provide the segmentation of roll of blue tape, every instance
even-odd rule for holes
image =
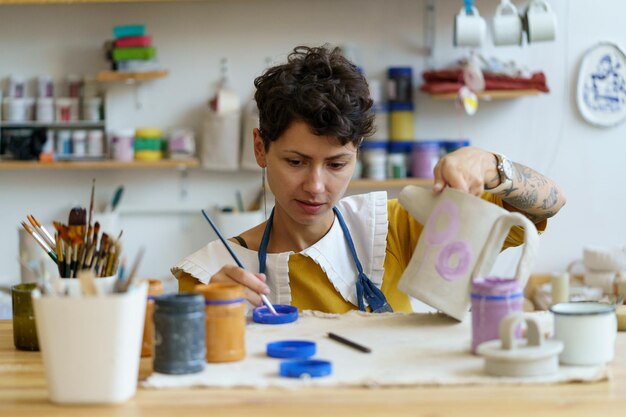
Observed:
[[[280,341],[268,343],[266,348],[266,352],[268,356],[276,358],[308,358],[315,355],[316,351],[316,346],[315,342],[302,340],[286,340],[284,341]]]
[[[325,376],[332,374],[332,365],[330,361],[316,360],[292,360],[281,362],[279,372],[281,377],[298,378],[305,376],[313,378]]]
[[[277,304],[273,305],[278,314],[275,315],[265,306],[254,308],[252,317],[254,322],[265,324],[279,324],[290,323],[296,321],[298,317],[298,308],[290,305]]]

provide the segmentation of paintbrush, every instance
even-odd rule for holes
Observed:
[[[92,268],[94,264],[94,259],[97,255],[98,233],[99,235],[100,225],[98,221],[96,221],[93,228],[93,234],[91,238],[91,245],[89,249],[90,250],[88,260],[89,258],[88,268]]]
[[[71,278],[71,264],[72,252],[72,248],[71,244],[67,241],[65,241],[65,246],[66,250],[65,257],[65,270],[63,276],[63,277],[67,278]]]
[[[33,215],[27,215],[28,220],[32,224],[34,228],[41,236],[51,248],[55,247],[55,240],[51,235],[37,220]]]
[[[63,274],[63,267],[64,263],[62,245],[62,241],[59,237],[58,233],[55,233],[55,251],[57,256],[58,262],[57,260],[57,265],[59,273],[62,277]]]
[[[119,204],[124,190],[124,186],[119,186],[114,193],[111,203],[110,208],[111,206],[111,211],[115,211],[116,208]]]
[[[71,267],[72,275],[71,273],[72,278],[76,278],[77,276],[78,265],[79,247],[81,240],[78,236],[73,239],[72,240],[72,256]]]
[[[77,237],[83,240],[86,232],[86,219],[87,215],[85,209],[81,207],[75,207],[70,210],[68,221],[68,226],[70,238]]]
[[[93,212],[94,199],[95,187],[95,178],[93,178],[92,181],[92,186],[90,198],[89,214],[88,221],[87,225],[89,230],[90,230],[92,226]]]
[[[126,292],[130,286],[134,284],[134,279],[138,270],[140,264],[146,248],[142,246],[139,250],[138,254],[134,261],[127,279],[120,279],[119,275],[114,285],[114,292]]]
[[[35,233],[27,223],[23,222],[21,223],[25,230],[29,233],[51,258],[52,259],[56,262],[58,261],[57,255],[54,252],[39,235]]]
[[[246,269],[229,244],[207,213],[203,208],[201,211],[203,215],[213,229],[232,257],[240,268]],[[259,294],[264,304],[266,305],[273,315],[278,315],[278,314],[269,300],[264,294]]]

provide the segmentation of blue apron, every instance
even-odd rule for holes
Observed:
[[[381,290],[376,287],[363,271],[362,266],[358,258],[351,235],[340,211],[335,206],[333,210],[338,220],[349,247],[352,256],[358,271],[358,277],[356,283],[356,292],[359,311],[365,311],[365,307],[364,298],[374,313],[389,312],[393,311]],[[265,273],[266,269],[267,245],[268,247],[270,233],[273,221],[274,209],[272,211],[267,221],[258,252],[259,268],[259,273]]]

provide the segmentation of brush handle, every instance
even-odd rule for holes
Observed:
[[[40,236],[33,232],[33,231],[27,224],[23,222],[22,225],[27,232],[31,235],[40,246],[55,262],[56,264],[57,260],[57,256],[56,255]]]
[[[201,211],[203,215],[226,248],[239,267],[243,269],[246,269],[229,244],[212,220],[206,211],[203,208]],[[274,315],[278,314],[269,300],[264,294],[259,294],[263,302]]]
[[[246,269],[229,244],[207,213],[203,208],[202,213],[205,218],[209,223],[218,237],[221,241],[239,267],[243,269]]]

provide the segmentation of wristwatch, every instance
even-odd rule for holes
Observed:
[[[493,188],[485,190],[491,193],[497,194],[509,189],[512,185],[513,175],[513,166],[511,161],[505,156],[501,154],[497,153],[493,153],[497,161],[496,167],[500,178],[500,184]]]

